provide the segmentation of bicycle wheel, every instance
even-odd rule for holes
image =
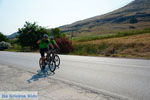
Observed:
[[[39,64],[41,71],[42,69],[42,64],[43,66],[42,59],[41,57],[39,60]]]
[[[55,59],[54,59],[57,67],[59,67],[60,63],[60,59],[58,55],[55,55]]]
[[[56,68],[56,64],[55,61],[49,61],[48,66],[51,72],[54,72]]]

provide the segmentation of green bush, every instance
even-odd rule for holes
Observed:
[[[108,44],[104,43],[99,43],[101,44],[80,44],[74,45],[74,52],[73,50],[72,54],[83,55],[90,55],[88,54],[92,55],[95,55],[101,53],[99,52],[103,52],[107,47],[108,49]]]
[[[28,48],[31,50],[29,51],[37,50],[38,48],[38,46],[37,41],[42,38],[44,34],[48,34],[49,36],[50,32],[48,30],[43,27],[42,27],[38,25],[34,22],[35,23],[26,22],[24,26],[24,27],[21,28],[17,31],[20,33],[18,37],[18,42],[21,46],[23,48]]]
[[[8,41],[7,37],[2,33],[0,31],[0,42],[3,41]]]
[[[11,44],[7,42],[2,41],[1,43],[0,41],[0,50],[9,49],[7,48],[11,47]]]

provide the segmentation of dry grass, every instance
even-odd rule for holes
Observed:
[[[97,44],[103,42],[112,43],[116,43],[114,44],[118,43],[116,44],[121,43],[127,44],[130,43],[150,43],[150,34],[140,34],[142,35],[137,35],[124,37],[118,38],[114,38],[99,40],[84,42],[82,42],[83,44],[86,43],[87,44],[88,43],[93,44]],[[80,43],[81,43],[81,42],[77,42]]]
[[[85,27],[82,28],[78,31],[74,32],[74,36],[77,37],[91,36],[95,35],[110,34],[114,34],[118,32],[127,31],[137,30],[141,30],[147,28],[149,28],[150,26],[149,20],[148,22],[139,22],[135,24],[126,23],[116,24],[112,23],[108,23],[101,25],[95,26],[91,28]],[[133,29],[129,27],[132,27],[130,26],[134,27]]]
[[[113,38],[100,40],[96,40],[85,42],[75,42],[73,43],[75,47],[76,52],[74,52],[75,54],[84,55],[98,55],[107,56],[128,57],[135,57],[146,58],[150,58],[150,34],[141,34],[139,35],[129,36],[117,38]]]

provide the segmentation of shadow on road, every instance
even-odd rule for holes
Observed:
[[[31,78],[26,81],[29,83],[33,83],[31,82],[38,81],[40,79],[50,76],[52,76],[56,73],[51,72],[50,73],[47,69],[43,71],[39,70],[38,69],[37,74],[33,75]]]

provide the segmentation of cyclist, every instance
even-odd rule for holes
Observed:
[[[59,47],[54,38],[54,36],[50,36],[50,41],[55,49],[55,46],[58,50],[59,48]],[[53,49],[53,48],[52,47],[52,49]]]
[[[49,49],[50,46],[53,50],[54,48],[54,47],[48,38],[48,35],[46,34],[44,34],[42,39],[37,41],[37,42],[39,45],[41,57],[43,62],[45,61],[45,53],[47,53]],[[44,64],[42,67],[42,70],[46,69],[45,68]]]
[[[53,53],[53,49],[55,49],[60,50],[60,49],[54,38],[54,36],[50,36],[50,41],[52,44],[54,48],[51,48],[51,45],[49,49],[52,54],[52,57],[54,57],[55,51]]]

